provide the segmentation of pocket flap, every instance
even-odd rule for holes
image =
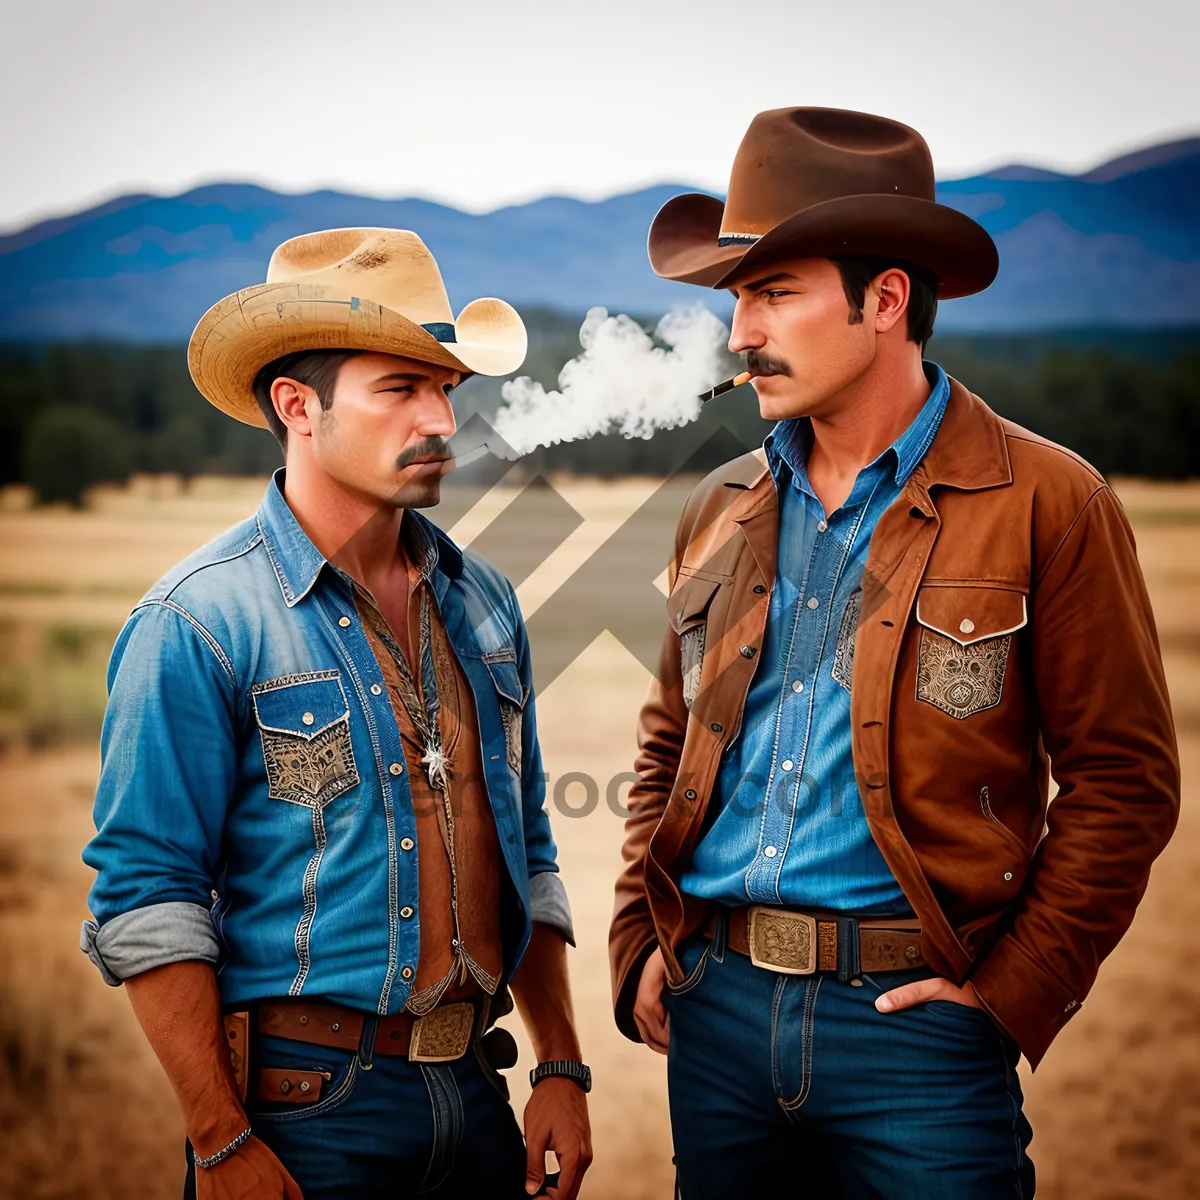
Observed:
[[[497,692],[519,706],[524,705],[524,691],[517,666],[514,661],[504,660],[494,661],[485,656],[484,660]]]
[[[258,683],[251,689],[257,722],[262,729],[310,739],[348,715],[348,706],[337,670],[298,676],[287,676]]]
[[[667,612],[671,627],[680,634],[706,621],[708,608],[714,595],[721,585],[721,580],[681,573],[667,601]]]
[[[1014,632],[1028,624],[1026,594],[1011,589],[982,586],[926,585],[919,592],[915,614],[918,623],[964,646]]]

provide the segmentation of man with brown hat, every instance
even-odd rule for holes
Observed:
[[[286,454],[256,514],[187,558],[149,591],[124,625],[111,660],[94,837],[84,858],[97,872],[82,944],[109,984],[124,983],[137,1016],[178,1095],[189,1137],[189,1186],[200,1199],[525,1195],[544,1187],[546,1150],[555,1151],[562,1171],[552,1195],[574,1198],[591,1156],[585,1093],[591,1085],[573,1026],[564,947],[573,932],[546,811],[526,631],[511,584],[475,553],[460,548],[416,510],[438,503],[455,425],[449,394],[467,373],[507,374],[523,361],[527,336],[517,312],[499,299],[475,300],[454,319],[434,257],[413,232],[344,228],[294,238],[275,250],[265,282],[216,303],[198,324],[188,352],[193,381],[209,401],[240,421],[274,430]],[[523,1141],[494,1062],[502,1031],[485,1031],[505,1009],[510,984],[538,1054]]]
[[[1125,931],[1178,816],[1179,772],[1170,709],[1152,615],[1123,510],[1102,477],[1075,455],[1004,420],[922,355],[939,300],[984,290],[998,270],[995,246],[975,221],[936,203],[931,155],[918,133],[892,120],[840,110],[798,108],[759,113],[739,147],[725,203],[704,195],[679,196],[660,210],[649,235],[650,260],[659,276],[731,291],[736,301],[730,348],[745,355],[763,416],[779,420],[763,447],[716,470],[693,491],[677,528],[662,658],[640,718],[638,767],[610,941],[616,1016],[623,1033],[666,1054],[678,1175],[684,1199],[769,1194],[781,1178],[804,1197],[1032,1197],[1035,1182],[1015,1065],[1021,1052],[1034,1067],[1090,990],[1100,964]]]

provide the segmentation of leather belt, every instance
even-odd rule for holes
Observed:
[[[836,972],[843,981],[862,974],[913,968],[926,964],[922,936],[917,919],[885,918],[857,918],[801,912],[774,906],[753,905],[729,910],[727,945],[734,951],[749,956],[755,965],[784,974],[813,974],[819,971]],[[716,917],[709,921],[708,933],[715,931]]]
[[[378,1017],[372,1052],[379,1055],[406,1056],[413,1062],[445,1062],[461,1058],[470,1046],[476,1020],[476,1006],[469,1001],[439,1005],[419,1018],[408,1012]],[[259,1004],[254,1009],[255,1027],[259,1033],[350,1052],[358,1051],[367,1014],[335,1004],[303,1001]]]

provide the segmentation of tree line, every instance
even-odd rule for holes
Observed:
[[[0,343],[0,484],[28,483],[40,501],[82,504],[91,485],[124,481],[134,472],[171,472],[187,480],[199,474],[266,474],[282,461],[270,433],[237,423],[207,404],[190,383],[183,347],[96,343],[32,346]],[[1103,472],[1179,480],[1200,475],[1200,330],[1129,332],[1097,330],[1063,334],[935,336],[927,353],[1005,416],[1080,453]],[[662,475],[677,466],[681,432],[675,429],[641,441],[610,435],[536,450],[520,464],[530,474],[555,470],[608,477],[632,473]],[[552,388],[563,363],[578,353],[578,318],[546,311],[524,313],[530,333],[530,354],[521,372]],[[770,426],[759,418],[752,397],[734,394],[709,406],[700,425],[725,428],[690,465],[704,470],[740,448],[758,444]],[[500,380],[469,379],[455,395],[460,418],[493,413],[500,402]]]

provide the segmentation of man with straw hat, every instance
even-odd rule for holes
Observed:
[[[670,200],[651,225],[648,254],[658,275],[733,293],[731,350],[745,354],[762,415],[779,421],[763,447],[716,470],[690,496],[677,530],[661,662],[640,718],[638,770],[610,941],[617,1020],[625,1034],[666,1054],[678,1176],[684,1199],[771,1194],[782,1178],[796,1197],[1032,1197],[1034,1183],[1016,1064],[1022,1052],[1033,1067],[1088,994],[1100,964],[1126,930],[1178,815],[1179,763],[1154,623],[1124,511],[1102,477],[1075,455],[1004,420],[922,355],[940,300],[984,290],[998,271],[996,246],[975,221],[936,202],[930,151],[916,131],[881,116],[796,107],[756,115],[736,155],[726,201],[695,194]]]
[[[437,503],[455,424],[448,393],[468,374],[506,375],[522,363],[527,337],[518,313],[499,299],[474,300],[454,318],[433,255],[411,231],[344,228],[293,238],[274,252],[265,283],[225,298],[203,316],[188,348],[192,377],[207,400],[238,420],[274,431],[286,454],[256,514],[192,555],[147,592],[122,629],[111,660],[94,836],[83,857],[97,872],[82,944],[109,984],[125,983],[136,1014],[178,1094],[190,1141],[189,1185],[198,1197],[520,1196],[543,1188],[547,1149],[559,1158],[558,1196],[574,1197],[591,1157],[585,1094],[591,1084],[573,1026],[564,947],[573,932],[546,811],[526,630],[510,583],[483,559],[455,544],[417,510]],[[496,1065],[512,1065],[512,1038],[488,1027],[505,1009],[510,985],[539,1056],[522,1139]]]

